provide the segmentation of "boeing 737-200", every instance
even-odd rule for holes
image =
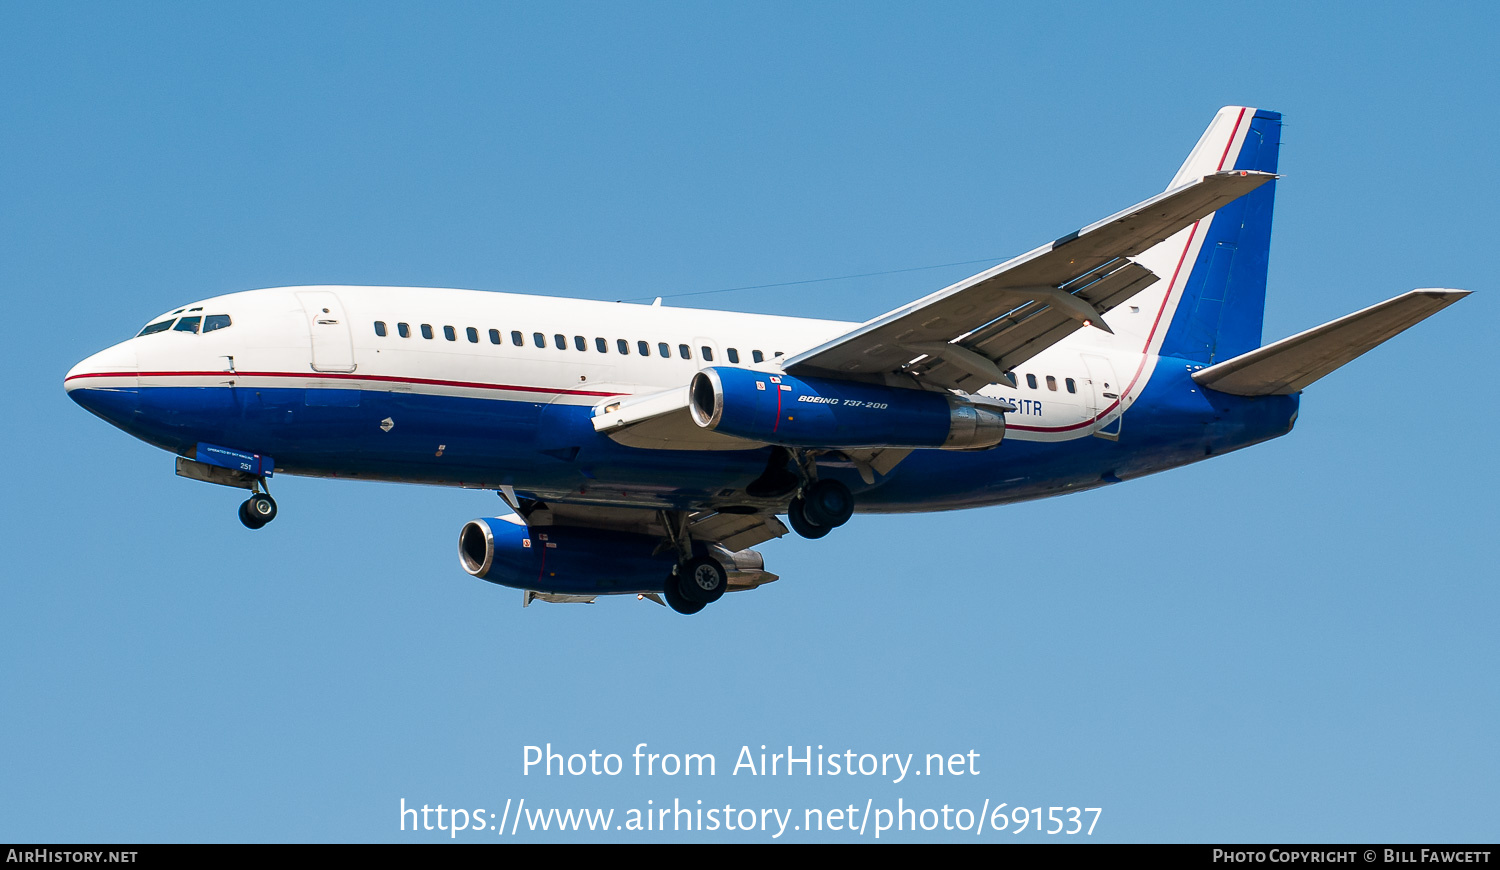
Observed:
[[[155,318],[134,337],[83,360],[64,383],[74,401],[126,432],[177,455],[178,475],[251,491],[239,510],[244,526],[260,529],[278,513],[267,486],[273,472],[494,489],[512,512],[465,523],[459,534],[459,562],[470,575],[525,590],[525,600],[590,601],[602,594],[636,594],[692,614],[725,594],[776,580],[753,547],[787,532],[819,538],[860,512],[933,511],[999,504],[1089,489],[1201,460],[1286,434],[1295,422],[1304,387],[1468,293],[1422,288],[1266,346],[1261,339],[1281,115],[1231,106],[1219,112],[1164,193],[867,322],[852,323],[451,289],[321,286],[262,289],[204,299]]]

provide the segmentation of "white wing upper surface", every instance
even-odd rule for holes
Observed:
[[[868,322],[846,334],[786,360],[785,369],[797,375],[868,376],[902,372],[920,376],[925,383],[974,392],[991,383],[1009,382],[1004,372],[1041,352],[1087,324],[1107,329],[1100,316],[1158,280],[1154,273],[1129,259],[1276,177],[1269,173],[1236,171],[1211,174],[1181,185],[1116,214]]]

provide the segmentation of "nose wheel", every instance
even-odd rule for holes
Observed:
[[[266,525],[276,517],[277,509],[275,501],[266,493],[253,493],[251,497],[241,504],[239,511],[239,519],[248,529],[258,529]]]

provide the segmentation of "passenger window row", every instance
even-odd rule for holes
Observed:
[[[1037,375],[1033,374],[1024,374],[1026,385],[1029,389],[1035,390],[1039,388],[1038,379]],[[1051,391],[1058,391],[1058,383],[1056,377],[1051,375],[1045,375],[1046,388]],[[1064,378],[1065,387],[1067,392],[1073,394],[1077,394],[1076,383],[1073,378]]]
[[[674,356],[683,360],[694,360],[694,349],[686,343],[677,343]],[[654,347],[655,355],[661,358],[673,358],[674,348],[669,342],[657,342]],[[563,334],[552,334],[549,345],[559,350],[567,350],[571,346],[568,337]],[[649,357],[653,355],[652,342],[639,340],[634,343],[636,355]],[[582,335],[573,335],[571,347],[577,351],[588,352],[591,343]],[[516,347],[524,347],[527,343],[526,336],[520,329],[509,332],[509,342]],[[610,353],[610,341],[605,338],[596,336],[591,344],[597,353]],[[486,331],[490,345],[504,345],[506,337],[497,328]],[[529,338],[536,348],[547,348],[549,344],[548,335],[534,331]],[[621,338],[614,341],[615,350],[622,355],[631,355],[633,343]],[[481,344],[480,331],[473,327],[466,327],[463,334],[469,343]],[[411,338],[412,330],[407,322],[397,322],[395,334],[401,338]],[[698,348],[701,359],[707,362],[715,361],[713,348],[707,344]],[[389,331],[385,321],[374,321],[374,332],[379,337],[388,337]],[[726,352],[728,363],[739,364],[741,360],[739,349],[730,347]],[[435,334],[432,325],[419,323],[420,334],[425,339],[433,339]],[[444,338],[449,341],[457,341],[457,330],[452,326],[442,326]],[[761,350],[751,350],[751,357],[754,363],[762,363],[766,357]],[[776,356],[781,357],[783,352],[777,351]]]

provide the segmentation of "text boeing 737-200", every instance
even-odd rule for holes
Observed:
[[[692,614],[723,595],[776,580],[752,547],[793,530],[816,539],[862,512],[930,511],[997,504],[1082,490],[1202,460],[1290,432],[1304,387],[1467,294],[1459,290],[1419,289],[1267,346],[1260,345],[1281,121],[1279,113],[1233,106],[1219,112],[1164,193],[863,324],[448,289],[323,286],[253,290],[197,301],[153,320],[134,337],[84,360],[66,376],[65,387],[77,403],[134,436],[176,454],[179,476],[251,490],[239,518],[258,529],[277,515],[266,484],[274,472],[497,489],[514,513],[464,524],[459,537],[460,564],[472,575],[551,601],[588,601],[601,594],[638,593]]]

